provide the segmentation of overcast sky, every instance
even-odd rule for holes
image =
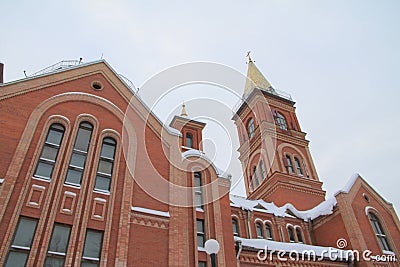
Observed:
[[[229,66],[244,74],[247,70],[245,54],[250,49],[257,66],[275,88],[290,93],[296,102],[298,117],[303,131],[307,132],[311,150],[319,175],[329,196],[341,188],[353,173],[358,172],[376,189],[399,210],[400,162],[400,124],[398,104],[400,97],[400,1],[342,1],[302,0],[226,1],[198,1],[194,4],[187,1],[49,1],[14,0],[0,2],[0,61],[5,63],[5,80],[10,81],[24,77],[24,69],[28,75],[62,60],[83,58],[86,63],[103,57],[118,72],[129,78],[137,87],[141,87],[152,76],[169,67],[186,62],[201,61],[215,62]],[[194,90],[187,90],[182,94],[171,98],[155,111],[162,120],[167,120],[185,98],[198,98]],[[232,152],[223,145],[214,149],[216,160],[224,165],[224,158]],[[240,176],[240,166],[238,161],[227,169],[236,177]],[[225,106],[218,114],[226,114],[228,123],[231,115]],[[165,115],[163,109],[169,105],[176,108]],[[235,187],[234,193],[243,194],[243,186]],[[188,112],[195,110],[196,104],[188,104]],[[202,90],[202,94],[213,93],[209,89]],[[144,99],[147,92],[140,92]],[[216,104],[214,110],[219,111]]]

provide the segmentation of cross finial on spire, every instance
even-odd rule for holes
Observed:
[[[186,111],[186,106],[184,102],[183,101],[182,106],[181,115],[179,116],[183,117],[187,117],[188,115]]]
[[[248,63],[251,62],[252,62],[251,56],[250,55],[251,51],[248,51],[246,56],[248,59]]]

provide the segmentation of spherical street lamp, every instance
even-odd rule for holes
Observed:
[[[213,239],[210,239],[205,242],[205,249],[206,253],[210,255],[211,259],[212,267],[216,267],[216,255],[218,252],[220,248],[220,246],[217,240]]]

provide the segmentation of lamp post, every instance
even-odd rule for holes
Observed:
[[[205,242],[205,250],[208,255],[210,255],[211,259],[212,267],[216,267],[216,255],[218,252],[220,248],[220,246],[217,240],[213,239],[210,239]]]

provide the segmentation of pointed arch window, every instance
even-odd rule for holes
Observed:
[[[303,243],[303,239],[302,232],[300,227],[296,227],[296,232],[297,240],[299,243]]]
[[[110,191],[111,180],[114,166],[114,162],[116,146],[116,142],[113,138],[107,137],[103,139],[103,141],[97,171],[96,175],[95,188],[96,190],[108,192]]]
[[[257,166],[254,166],[253,169],[253,175],[252,177],[254,178],[252,178],[254,186],[254,188],[258,187],[259,183],[258,174]]]
[[[185,138],[186,139],[185,142],[186,140],[185,146],[191,148],[193,148],[193,137],[191,133],[186,133]]]
[[[286,155],[285,158],[286,161],[286,165],[288,173],[293,174],[294,174],[294,170],[292,162],[290,155]]]
[[[276,123],[280,129],[284,130],[288,130],[287,123],[285,118],[284,115],[279,112],[276,112]]]
[[[80,186],[84,170],[90,142],[92,133],[93,127],[90,123],[86,122],[82,122],[79,126],[72,153],[67,173],[65,183],[70,184],[76,185]]]
[[[385,251],[392,251],[388,241],[388,239],[383,229],[382,225],[380,221],[376,215],[372,213],[369,213],[369,218],[376,236],[380,245],[381,249]]]
[[[255,227],[256,225],[256,234],[258,239],[262,239],[264,238],[263,236],[263,232],[262,228],[263,228],[261,223],[260,222],[256,222]]]
[[[266,234],[266,238],[269,240],[273,240],[272,227],[269,223],[266,223],[265,226]]]
[[[261,175],[262,180],[265,180],[266,176],[266,172],[262,159],[259,164],[259,167]]]
[[[232,218],[232,224],[233,232],[234,236],[240,236],[239,231],[239,227],[238,222],[236,218]]]
[[[250,138],[254,137],[255,133],[255,128],[254,119],[252,118],[250,118],[247,124],[247,130],[249,139],[252,139]]]
[[[304,174],[302,169],[300,160],[296,157],[294,157],[295,164],[297,171],[298,175],[303,176]]]
[[[48,132],[37,164],[35,172],[33,176],[39,178],[50,180],[52,176],[54,167],[56,162],[59,151],[60,146],[64,136],[65,128],[60,124],[56,123],[51,125]]]
[[[290,226],[288,227],[287,228],[289,239],[289,241],[292,243],[296,242],[295,237],[294,231],[293,227]]]

